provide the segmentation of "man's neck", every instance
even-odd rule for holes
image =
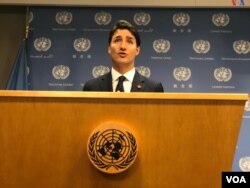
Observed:
[[[126,65],[122,66],[124,65],[119,66],[115,66],[114,63],[112,67],[118,72],[123,75],[127,72],[128,72],[134,68],[134,66],[128,66]]]

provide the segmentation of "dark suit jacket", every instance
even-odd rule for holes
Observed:
[[[164,92],[164,90],[162,85],[160,82],[156,82],[149,79],[141,75],[136,71],[133,81],[132,85],[131,92]],[[97,78],[90,80],[86,82],[83,88],[83,91],[94,91],[111,92],[113,91],[112,84],[112,77],[111,72]]]

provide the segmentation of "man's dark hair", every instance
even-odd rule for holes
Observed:
[[[113,28],[110,32],[109,35],[108,42],[110,45],[113,36],[115,32],[119,29],[125,29],[131,32],[134,37],[135,37],[136,41],[136,45],[139,46],[140,46],[141,40],[140,41],[140,36],[136,28],[131,24],[128,21],[124,20],[120,20],[116,22]]]

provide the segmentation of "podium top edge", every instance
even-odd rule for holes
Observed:
[[[14,90],[16,91],[8,90],[0,90],[0,96],[1,98],[6,97],[22,97],[39,98],[37,97],[44,98],[97,98],[108,99],[112,98],[117,99],[169,99],[186,99],[209,100],[248,100],[248,94],[246,93],[173,93],[169,92],[161,93],[148,93],[144,92],[138,93],[137,92],[131,93],[126,93],[104,92],[93,92],[71,91],[32,91]]]

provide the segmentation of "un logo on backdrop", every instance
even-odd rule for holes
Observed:
[[[169,41],[164,39],[156,39],[158,40],[154,40],[153,45],[153,49],[158,53],[165,53],[169,51],[170,47],[171,46]]]
[[[246,172],[250,172],[250,156],[248,156],[240,158],[239,162],[239,166],[242,171]]]
[[[173,74],[174,78],[178,81],[185,81],[189,80],[191,76],[191,72],[190,68],[186,67],[178,67],[173,70]]]
[[[228,25],[230,20],[229,16],[226,14],[220,13],[216,13],[218,14],[214,14],[212,17],[212,21],[214,25],[220,27],[224,27]]]
[[[94,78],[96,78],[105,74],[109,72],[110,72],[110,68],[106,66],[100,65],[99,66],[95,66],[92,70],[92,74]]]
[[[246,101],[245,106],[245,111],[250,111],[250,101],[248,101],[250,100]]]
[[[99,12],[95,14],[95,22],[99,25],[107,25],[111,22],[112,18],[111,14],[106,12]]]
[[[70,68],[68,66],[62,65],[56,65],[58,66],[54,66],[52,70],[52,74],[55,79],[59,80],[63,80],[67,78],[70,74]]]
[[[241,40],[237,40],[239,41],[234,41],[233,43],[233,47],[234,51],[238,54],[245,54],[249,53],[250,49],[250,43],[249,41]]]
[[[150,14],[143,12],[138,12],[140,13],[136,13],[133,18],[135,23],[138,25],[140,25],[144,26],[149,24],[151,20],[151,18]]]
[[[195,40],[193,43],[193,48],[195,52],[199,54],[203,54],[207,53],[210,49],[210,42],[205,40]]]
[[[34,46],[37,51],[46,51],[50,49],[51,45],[51,40],[49,38],[43,37],[41,37],[34,40]]]
[[[81,52],[85,52],[89,50],[91,46],[91,41],[89,39],[83,38],[79,38],[74,40],[74,44],[73,45],[76,51]]]
[[[71,12],[63,11],[59,12],[58,12],[55,17],[57,23],[61,25],[67,25],[71,23],[73,18],[73,16]]]
[[[190,17],[189,14],[181,12],[179,13],[174,14],[172,19],[174,24],[177,26],[184,26],[188,25],[190,21]]]
[[[148,79],[150,76],[151,72],[149,68],[144,66],[137,66],[139,67],[135,67],[135,68],[139,73],[140,74],[143,76],[147,77]]]
[[[214,71],[214,76],[217,81],[221,82],[225,82],[229,81],[232,77],[232,72],[229,68],[221,67],[220,68],[216,68]]]

